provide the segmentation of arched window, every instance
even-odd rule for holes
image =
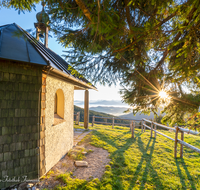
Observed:
[[[54,101],[54,114],[59,116],[60,117],[64,119],[64,94],[62,90],[60,89],[58,89],[55,94]]]

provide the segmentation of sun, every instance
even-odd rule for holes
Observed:
[[[159,97],[162,99],[166,99],[170,97],[169,96],[164,90],[161,90],[159,93]]]

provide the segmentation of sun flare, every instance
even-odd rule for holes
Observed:
[[[170,97],[169,96],[164,90],[161,90],[159,93],[159,97],[162,99],[166,99]]]

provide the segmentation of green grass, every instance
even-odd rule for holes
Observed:
[[[106,166],[106,170],[101,180],[101,181],[94,179],[89,182],[82,180],[74,179],[68,174],[62,174],[57,178],[67,185],[64,187],[60,186],[55,189],[105,189],[128,190],[135,189],[133,190],[152,189],[160,190],[165,189],[175,189],[173,190],[182,189],[192,189],[196,190],[200,189],[200,154],[196,153],[189,149],[184,147],[183,159],[179,158],[175,159],[173,151],[174,142],[158,134],[156,139],[150,137],[150,131],[146,130],[143,134],[140,129],[136,129],[134,139],[131,138],[130,129],[123,127],[116,127],[113,130],[111,126],[99,125],[95,125],[91,138],[91,144],[97,147],[101,147],[107,150],[110,154],[110,160],[111,158],[110,166]],[[185,134],[185,141],[200,149],[200,137]],[[172,132],[158,130],[169,136],[174,138],[174,133]],[[178,150],[178,157],[179,155],[179,148]]]

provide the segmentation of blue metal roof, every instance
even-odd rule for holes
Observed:
[[[8,25],[5,25],[0,27],[0,58],[8,59],[11,60],[20,61],[24,62],[37,64],[42,65],[48,65],[48,62],[44,59],[42,55],[38,53],[38,52],[33,46],[29,40],[23,35],[22,31],[20,31],[16,24],[12,24]]]
[[[82,77],[78,76],[72,75],[70,70],[68,70],[69,65],[67,62],[54,52],[48,48],[45,47],[42,43],[38,41],[31,35],[19,26],[17,24],[13,23],[14,24],[3,25],[5,26],[0,26],[0,59],[5,59],[24,62],[29,63],[37,64],[46,66],[50,66],[59,70],[66,74],[67,74],[75,78],[88,84],[89,82],[88,80]],[[90,86],[94,87],[96,89],[93,85]]]

